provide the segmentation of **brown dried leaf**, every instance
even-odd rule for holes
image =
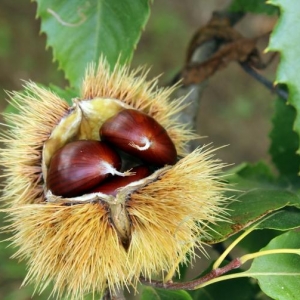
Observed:
[[[196,31],[189,44],[187,52],[186,63],[189,63],[192,59],[192,57],[196,49],[206,42],[212,40],[217,40],[222,43],[226,42],[230,42],[238,39],[242,37],[241,34],[231,27],[230,21],[228,17],[224,17],[216,13],[214,13],[212,17],[205,27],[203,27]]]
[[[181,74],[184,85],[195,84],[199,83],[212,76],[215,72],[224,68],[232,61],[236,61],[240,63],[247,63],[252,67],[260,69],[265,68],[267,64],[262,61],[261,57],[256,45],[258,38],[245,38],[231,26],[230,20],[226,17],[215,13],[205,27],[201,28],[196,32],[191,41],[187,50],[186,65]],[[210,58],[203,62],[193,62],[194,53],[205,43],[213,40],[217,43],[217,50]]]
[[[255,48],[257,39],[241,38],[237,40],[230,43],[225,44],[209,59],[203,63],[196,63],[188,64],[184,69],[182,73],[183,80],[183,84],[186,85],[199,83],[206,79],[212,75],[217,71],[226,67],[231,61],[236,61],[241,62],[251,61],[253,56],[253,61],[257,60],[257,61],[261,62],[257,49]]]

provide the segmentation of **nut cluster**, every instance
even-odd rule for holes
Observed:
[[[205,146],[187,154],[187,142],[195,138],[195,134],[184,124],[177,122],[176,118],[183,106],[183,99],[169,99],[175,88],[158,89],[155,81],[145,81],[146,73],[138,74],[136,70],[130,71],[127,66],[116,65],[113,71],[103,57],[96,69],[93,65],[87,69],[79,98],[74,98],[71,105],[54,93],[31,82],[26,84],[23,93],[10,92],[11,102],[21,113],[6,115],[10,128],[0,136],[0,140],[5,146],[0,152],[0,164],[4,167],[2,200],[7,206],[6,212],[11,223],[4,231],[11,230],[11,244],[19,248],[14,257],[28,262],[28,272],[24,284],[34,283],[37,293],[42,292],[52,281],[54,294],[60,299],[82,300],[90,292],[95,299],[109,289],[112,293],[131,286],[136,290],[141,276],[150,281],[154,278],[158,279],[167,272],[170,279],[180,264],[196,257],[195,251],[202,249],[202,241],[208,237],[209,224],[226,218],[228,200],[222,193],[227,190],[224,180],[220,180],[219,174],[224,165],[214,158],[214,150]]]
[[[116,190],[129,184],[149,176],[155,168],[175,164],[177,157],[177,152],[174,144],[165,129],[153,118],[146,114],[134,109],[124,109],[104,122],[99,131],[99,141],[93,140],[79,140],[70,142],[55,152],[50,162],[47,179],[47,187],[54,195],[66,197],[76,197],[88,193],[94,193],[99,192],[110,195],[116,195]],[[122,164],[127,170],[122,170]]]

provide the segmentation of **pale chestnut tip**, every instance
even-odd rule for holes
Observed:
[[[106,178],[111,175],[116,175],[123,176],[128,174],[126,174],[119,172],[121,165],[121,160],[119,156],[116,152],[103,142],[90,140],[78,140],[67,144],[56,152],[51,159],[47,179],[47,186],[53,194],[65,197],[75,197],[83,194],[96,186]]]
[[[115,176],[111,178],[108,178],[98,186],[90,191],[90,193],[95,193],[100,192],[105,194],[110,195],[116,196],[117,193],[119,188],[124,187],[129,184],[142,179],[150,175],[151,173],[150,169],[146,166],[142,165],[143,166],[137,166],[131,169],[130,172],[134,174],[133,175],[124,177],[120,176]]]
[[[125,109],[120,112],[106,121],[100,128],[100,139],[108,142],[120,149],[130,154],[139,158],[143,161],[157,166],[170,165],[175,164],[177,157],[177,152],[174,144],[166,131],[155,119],[148,115],[137,110],[131,109]]]

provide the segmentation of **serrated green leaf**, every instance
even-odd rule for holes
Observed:
[[[266,0],[234,0],[230,6],[230,10],[235,11],[239,11],[255,13],[261,13],[270,15],[278,13],[278,9],[269,5],[264,1]]]
[[[105,56],[112,67],[120,57],[120,64],[130,60],[139,38],[149,16],[149,5],[148,0],[135,1],[127,0],[120,1],[116,0],[104,1],[106,0],[92,0],[88,1],[82,0],[65,1],[55,0],[36,0],[38,5],[37,14],[41,19],[41,30],[47,34],[47,46],[52,47],[54,59],[58,60],[60,68],[64,70],[66,77],[70,82],[71,86],[78,88],[84,75],[87,64],[93,62],[97,63],[101,55]]]
[[[286,84],[288,88],[289,94],[288,100],[295,108],[297,112],[294,124],[294,129],[299,136],[300,132],[300,83],[299,70],[300,66],[299,55],[300,49],[298,41],[300,34],[300,25],[299,21],[300,15],[300,9],[299,2],[294,0],[270,0],[269,3],[280,7],[280,17],[276,26],[271,36],[268,48],[269,51],[276,51],[280,52],[280,63],[277,71],[276,82]],[[298,154],[299,152],[299,143],[298,145]]]
[[[261,290],[273,299],[288,300],[292,300],[299,299],[300,266],[300,256],[295,254],[273,254],[255,258],[250,268],[247,272],[251,277],[258,279]],[[267,250],[284,248],[295,249],[300,249],[300,232],[288,232],[273,239],[266,247],[260,250]]]
[[[210,225],[210,230],[209,232],[211,236],[206,242],[213,244],[225,240],[230,236],[242,230],[256,221],[261,219],[271,213],[290,206],[296,207],[300,207],[300,198],[296,191],[289,190],[275,181],[269,169],[264,163],[261,162],[254,165],[244,164],[241,166],[234,169],[235,173],[229,177],[229,182],[233,184],[236,189],[241,192],[233,192],[228,194],[235,199],[228,205],[229,221]],[[285,224],[280,224],[278,229],[282,230],[282,228],[280,227],[292,225],[287,223]]]
[[[278,230],[283,231],[294,229],[300,227],[300,210],[294,207],[285,207],[285,208],[281,210],[258,225],[257,229],[274,229]]]
[[[299,137],[293,130],[293,124],[296,117],[296,110],[291,105],[287,105],[282,99],[277,99],[275,103],[275,110],[274,115],[272,120],[273,126],[272,130],[270,134],[271,142],[270,149],[269,151],[271,155],[273,163],[274,163],[280,173],[281,179],[287,181],[288,184],[300,184],[300,179],[298,175],[299,168],[300,164],[300,156],[296,154],[297,149],[299,144]]]
[[[156,289],[152,287],[144,287],[141,297],[141,300],[171,300],[169,299],[176,300],[192,300],[191,296],[185,291],[183,290],[172,290]]]
[[[238,190],[242,191],[246,191],[255,188],[263,188],[274,187],[276,184],[276,180],[269,167],[263,162],[258,162],[254,164],[243,163],[235,167],[228,171],[229,174],[228,179],[229,183],[235,186]]]
[[[250,191],[244,194],[235,201],[232,202],[228,207],[230,215],[230,222],[221,222],[211,226],[212,231],[208,233],[212,236],[205,242],[212,243],[219,242],[236,233],[272,212],[276,211],[287,206],[296,206],[300,207],[300,200],[297,194],[286,190],[266,189],[255,189],[257,190]]]

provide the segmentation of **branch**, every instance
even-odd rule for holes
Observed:
[[[244,70],[247,73],[263,85],[270,90],[270,91],[275,93],[280,97],[286,101],[287,101],[288,97],[288,92],[275,85],[274,84],[274,83],[270,81],[256,71],[250,66],[246,63],[240,63],[241,66]]]
[[[176,92],[174,96],[175,98],[185,97],[185,104],[189,104],[180,112],[177,117],[178,121],[184,124],[190,124],[191,128],[196,132],[197,117],[199,105],[200,100],[203,92],[208,83],[208,79],[200,83],[187,86],[181,86]],[[216,38],[217,39],[211,39],[200,44],[195,43],[194,40],[198,33],[196,33],[192,40],[188,48],[188,53],[189,59],[191,63],[201,63],[206,61],[213,56],[215,52],[219,49],[220,45],[220,41]],[[227,24],[233,25],[239,21],[244,15],[244,13],[240,13],[223,11],[213,13],[212,20],[215,18]],[[199,140],[191,140],[188,145],[188,151],[191,152],[199,145]],[[171,84],[173,84],[181,78],[181,74],[177,74],[172,81]],[[192,51],[194,53],[189,53]]]
[[[151,280],[151,282],[146,280],[147,279],[143,278],[140,279],[143,284],[151,286],[157,288],[162,288],[172,290],[177,290],[181,289],[188,290],[192,290],[196,289],[196,287],[202,284],[220,276],[232,270],[240,267],[242,263],[241,262],[239,258],[236,258],[233,260],[225,266],[224,267],[215,269],[211,271],[207,274],[195,280],[187,282],[175,282],[175,283],[171,281],[165,283],[160,281]]]

